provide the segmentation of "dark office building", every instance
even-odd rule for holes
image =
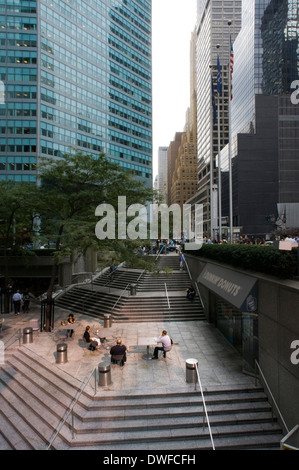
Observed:
[[[256,113],[256,132],[251,134],[238,134],[238,156],[233,159],[233,194],[234,224],[243,228],[243,234],[258,237],[270,233],[278,227],[274,224],[279,216],[277,208],[278,203],[282,204],[299,203],[299,161],[298,157],[299,141],[299,105],[295,106],[291,102],[290,95],[256,95],[255,99]],[[224,213],[228,212],[228,197],[222,199]],[[223,177],[225,185],[226,178],[224,173]]]
[[[298,63],[299,54],[298,53],[298,0],[271,0],[268,6],[265,10],[262,20],[261,34],[263,45],[263,73],[262,88],[264,94],[275,94],[290,93],[290,83],[299,78]]]

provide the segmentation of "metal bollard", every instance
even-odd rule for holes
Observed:
[[[136,289],[137,285],[133,283],[131,284],[130,285],[130,294],[131,296],[135,296],[136,294]]]
[[[197,363],[198,365],[198,361],[195,359],[187,359],[186,362],[186,382],[188,383],[192,383],[196,384],[198,381],[197,373],[196,368]]]
[[[104,328],[110,328],[112,325],[112,319],[110,314],[106,314],[105,316],[104,314]]]
[[[23,329],[23,344],[28,344],[33,343],[33,329],[30,327],[28,327]]]
[[[62,344],[58,344],[57,347],[56,363],[59,364],[63,364],[67,362],[67,344],[63,343]]]
[[[101,363],[98,365],[99,379],[99,385],[102,386],[107,386],[111,384],[111,371],[110,366],[109,364]]]

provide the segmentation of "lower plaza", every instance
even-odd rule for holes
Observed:
[[[242,357],[216,327],[203,319],[171,321],[171,312],[163,320],[125,321],[118,319],[108,322],[102,317],[74,311],[70,302],[69,308],[63,308],[55,301],[54,326],[50,332],[40,331],[41,308],[40,301],[32,300],[29,313],[5,314],[0,339],[4,344],[4,360],[0,372],[0,394],[2,402],[0,417],[0,449],[69,450],[156,451],[194,452],[198,450],[279,449],[283,434],[261,385],[254,377],[242,372]],[[174,342],[165,359],[160,351],[158,360],[152,360],[154,345],[139,344],[141,337],[158,337],[164,329]],[[129,350],[125,365],[111,364],[110,349],[120,337]],[[90,326],[91,335],[101,339],[101,346],[93,352],[82,339],[86,326]],[[72,338],[67,335],[66,327],[62,325],[70,313],[74,313],[76,324]],[[169,293],[170,307],[175,297],[184,298],[186,319],[190,303],[184,290]],[[198,362],[199,383],[195,372],[189,370],[190,358]],[[63,361],[58,361],[58,345],[66,345]],[[33,326],[30,343],[26,339],[25,330]],[[137,291],[136,301],[146,295]],[[104,378],[102,370],[109,370]]]

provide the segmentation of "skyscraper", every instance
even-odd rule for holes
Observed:
[[[36,181],[36,165],[40,156],[56,158],[74,149],[96,156],[104,152],[111,161],[118,163],[129,172],[143,179],[148,185],[152,186],[152,115],[151,30],[151,0],[105,0],[100,2],[95,0],[7,0],[2,3],[0,22],[1,33],[0,78],[4,84],[5,92],[4,104],[0,104],[0,179],[10,178],[19,181]]]
[[[222,70],[223,84],[223,91],[218,112],[221,117],[221,128],[220,139],[221,149],[228,143],[228,68],[230,49],[230,37],[234,40],[241,28],[241,0],[198,0],[197,7],[197,69],[196,73],[197,79],[197,149],[199,162],[198,175],[198,196],[197,203],[204,204],[204,230],[210,235],[214,237],[217,226],[217,201],[213,201],[213,195],[217,194],[215,187],[217,183],[217,174],[216,159],[218,144],[217,126],[214,125],[213,117],[211,78],[216,91],[217,71],[217,55],[219,57]],[[228,26],[228,21],[231,21],[231,27]]]
[[[234,94],[232,105],[233,212],[235,226],[239,226],[245,234],[260,236],[271,233],[275,228],[275,224],[267,223],[267,218],[274,220],[281,214],[276,212],[278,204],[297,204],[297,218],[299,223],[299,192],[298,137],[298,107],[291,104],[291,83],[299,77],[298,43],[299,0],[242,0],[242,28],[234,43],[235,61],[233,84]],[[222,171],[222,179],[227,182],[228,168],[228,147],[221,151]],[[227,216],[229,203],[227,185],[222,187],[223,214]]]
[[[168,147],[159,147],[158,152],[158,185],[157,183],[159,193],[163,198],[163,202],[165,202],[167,198],[167,155]]]

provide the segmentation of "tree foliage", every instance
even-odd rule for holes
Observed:
[[[62,159],[41,159],[38,169],[38,184],[5,182],[0,185],[0,192],[2,203],[0,218],[1,241],[6,255],[8,250],[19,250],[25,243],[23,228],[27,227],[28,235],[27,241],[33,241],[37,247],[50,243],[54,250],[55,259],[51,282],[49,286],[48,294],[51,298],[53,286],[57,273],[57,268],[61,259],[73,253],[84,254],[88,247],[98,252],[108,251],[125,258],[131,259],[139,243],[128,240],[98,240],[95,235],[95,226],[99,219],[95,215],[95,210],[97,206],[105,202],[113,206],[117,214],[118,196],[126,196],[127,206],[136,203],[145,205],[153,200],[153,189],[145,186],[144,182],[133,177],[118,165],[111,162],[102,154],[97,158],[78,152],[64,155]],[[29,249],[21,251],[29,255]]]

